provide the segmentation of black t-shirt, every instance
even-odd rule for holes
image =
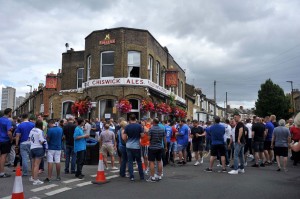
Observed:
[[[276,122],[273,122],[271,123],[275,126],[273,127],[278,127],[280,125],[275,121]]]
[[[73,137],[76,126],[75,124],[68,122],[63,128],[63,133],[65,137],[67,147],[68,146],[74,146],[74,137]]]
[[[254,125],[253,123],[252,130],[253,132],[254,130],[254,136],[253,140],[257,142],[263,142],[264,140],[265,125],[261,123],[255,123]]]
[[[238,122],[235,128],[235,142],[238,142],[239,130],[241,128],[243,128],[243,133],[241,137],[240,142],[244,144],[246,143],[245,134],[246,129],[245,125],[241,122]]]
[[[196,137],[196,134],[200,134],[200,135],[204,133],[204,131],[202,127],[200,126],[196,127],[192,127],[191,129],[191,133],[193,136],[192,142],[195,143],[201,142],[203,141],[203,137]]]

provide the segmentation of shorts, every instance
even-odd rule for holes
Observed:
[[[177,144],[177,150],[178,152],[186,150],[187,146],[188,145],[185,145]]]
[[[196,143],[192,143],[193,148],[193,152],[196,152],[201,151],[201,153],[204,149],[203,143],[201,142],[194,142]]]
[[[260,141],[255,141],[253,145],[254,152],[264,152],[264,142],[263,141],[259,142]]]
[[[177,152],[177,142],[176,141],[174,142],[170,142],[170,147],[169,152]]]
[[[50,163],[54,163],[52,162],[56,163],[60,163],[61,154],[61,150],[48,150],[47,157],[47,162]]]
[[[271,141],[265,141],[264,144],[264,150],[271,150]]]
[[[274,150],[275,157],[276,156],[288,157],[288,147],[275,147]]]
[[[111,157],[112,156],[114,155],[114,149],[113,145],[109,145],[103,144],[100,149],[100,153],[104,154],[102,155],[106,157],[107,155],[107,153],[109,153]]]
[[[216,145],[211,145],[211,156],[217,156],[219,154],[221,156],[225,156],[226,152],[226,149],[224,144],[220,144]]]
[[[42,148],[35,148],[30,150],[31,154],[31,157],[34,159],[39,158],[43,158],[45,154],[45,150]]]
[[[163,149],[149,149],[148,154],[148,159],[149,161],[153,161],[154,163],[155,159],[157,161],[161,161],[162,157]]]
[[[10,141],[6,142],[0,142],[0,154],[6,154],[10,153],[11,149],[11,145]]]
[[[148,150],[149,152],[149,146],[141,146],[141,151],[142,157],[148,157],[148,152],[149,154]]]

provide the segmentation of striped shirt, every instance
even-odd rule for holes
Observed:
[[[165,148],[163,146],[164,137],[166,136],[166,134],[165,130],[161,128],[157,125],[155,125],[149,130],[150,144],[149,149],[161,149]]]

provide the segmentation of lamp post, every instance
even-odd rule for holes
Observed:
[[[291,84],[291,96],[292,100],[291,98],[292,106],[293,111],[292,109],[293,114],[294,113],[295,109],[294,103],[293,92],[293,81],[285,81]]]
[[[26,86],[30,87],[30,91],[28,100],[29,104],[29,108],[28,112],[30,112],[31,108],[30,98],[32,91],[32,85],[28,85]]]

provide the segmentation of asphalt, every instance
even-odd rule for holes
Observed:
[[[85,165],[83,170],[86,176],[83,180],[76,180],[72,174],[67,175],[63,174],[61,182],[56,181],[38,186],[33,186],[27,179],[23,177],[23,182],[25,198],[46,198],[50,199],[83,198],[120,198],[124,199],[141,198],[157,198],[155,199],[166,198],[178,199],[185,198],[194,198],[217,199],[215,198],[230,199],[238,198],[249,199],[254,199],[300,198],[300,166],[294,167],[289,161],[288,172],[276,172],[277,167],[274,165],[263,168],[253,168],[250,166],[246,167],[244,174],[232,175],[225,173],[219,173],[220,168],[215,165],[213,173],[207,173],[203,170],[208,166],[208,157],[201,166],[193,166],[193,162],[183,166],[166,166],[164,169],[164,178],[159,182],[153,183],[137,180],[131,183],[128,178],[122,178],[118,177],[118,172],[113,170],[106,171],[106,177],[109,178],[110,183],[99,185],[89,183],[96,178],[90,175],[96,175],[97,165]],[[10,196],[13,185],[14,177],[4,179],[0,179],[0,197]],[[43,179],[47,176],[44,172],[39,179]],[[139,179],[136,172],[136,179]]]

